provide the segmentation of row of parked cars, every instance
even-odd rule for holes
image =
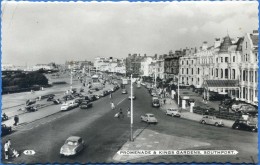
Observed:
[[[63,96],[64,102],[61,107],[61,111],[65,111],[76,108],[76,107],[80,107],[81,109],[85,109],[89,108],[93,106],[92,102],[97,100],[102,97],[104,97],[120,88],[118,87],[120,86],[116,85],[114,87],[108,90],[104,90],[100,91],[96,94],[90,94],[74,93],[70,95]]]

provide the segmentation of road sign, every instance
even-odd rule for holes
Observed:
[[[23,153],[26,155],[34,155],[36,152],[33,150],[25,150]]]

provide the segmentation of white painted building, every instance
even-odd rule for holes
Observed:
[[[153,58],[151,57],[145,57],[141,62],[141,69],[140,67],[141,71],[141,75],[144,76],[149,76],[149,65],[153,62],[154,62]]]

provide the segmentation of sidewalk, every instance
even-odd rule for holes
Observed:
[[[191,113],[189,108],[185,110],[181,110],[181,118],[184,118],[190,120],[197,121],[199,122],[203,115],[198,114],[194,113]],[[166,104],[163,104],[160,108],[161,110],[165,112],[167,109],[172,108],[180,109],[175,101],[170,98],[166,98]],[[224,126],[226,127],[230,127],[231,128],[234,122],[235,121],[230,120],[220,119],[224,122]]]
[[[147,129],[139,129],[134,132],[134,141],[132,142],[128,141],[123,145],[119,151],[124,151],[137,150],[162,150],[177,150],[194,149],[198,147],[208,146],[211,144],[209,143],[208,143],[196,140],[186,137],[180,137],[172,135],[169,135],[161,133]],[[138,155],[140,154],[134,155],[121,155],[117,153],[113,156],[113,161],[120,162],[128,162],[132,160],[135,160],[136,162],[140,161],[144,161],[144,159],[150,159],[151,157],[155,157],[158,155]]]

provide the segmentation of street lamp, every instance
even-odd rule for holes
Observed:
[[[130,115],[131,113],[130,126],[130,141],[133,141],[133,92],[132,77],[132,73],[131,75],[131,108]]]
[[[71,89],[72,91],[72,81],[73,83],[72,78],[73,80],[72,76],[72,72],[73,74],[72,69],[71,67],[71,80],[70,78]]]
[[[179,93],[179,73],[178,75],[178,85],[177,83],[178,87],[178,107],[180,103],[180,99],[179,96],[180,98]]]

